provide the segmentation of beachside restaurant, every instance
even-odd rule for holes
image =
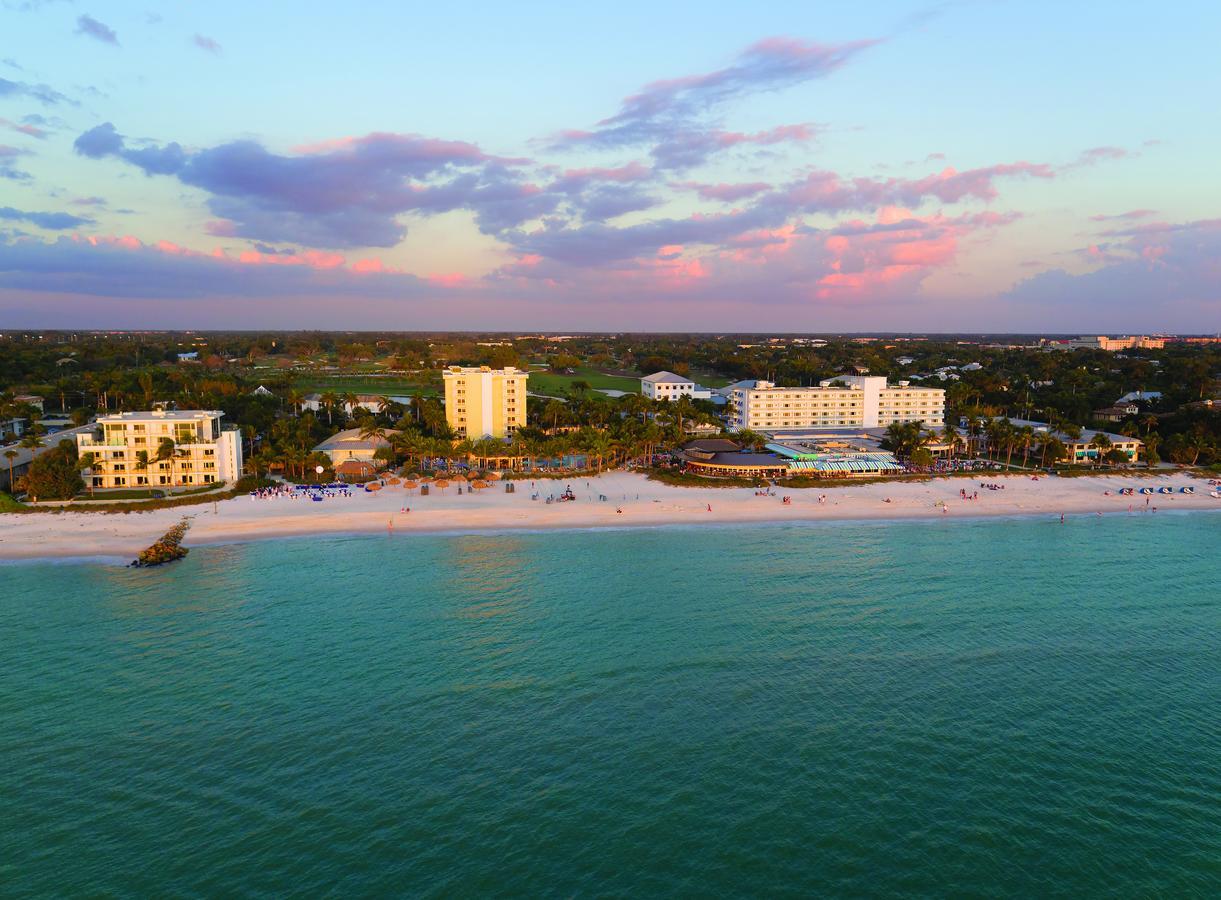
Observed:
[[[789,473],[788,461],[769,453],[757,453],[743,452],[740,444],[724,439],[709,439],[690,442],[678,453],[686,472],[707,477],[731,477],[768,479],[786,477]]]
[[[856,450],[843,445],[813,447],[804,443],[788,443],[775,441],[767,444],[765,448],[779,457],[788,460],[789,473],[795,475],[809,475],[821,477],[860,477],[899,474],[904,471],[903,465],[889,452],[878,450]]]

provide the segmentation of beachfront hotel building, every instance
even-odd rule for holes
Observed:
[[[158,410],[120,413],[98,417],[91,430],[75,435],[79,454],[93,453],[94,464],[83,473],[93,488],[184,487],[238,481],[242,470],[242,440],[237,428],[221,427],[221,410]],[[162,449],[167,439],[173,442],[173,451],[167,455]]]
[[[487,437],[498,438],[507,437],[526,425],[527,386],[528,373],[512,367],[493,369],[487,366],[475,367],[450,366],[443,371],[446,419],[450,427],[460,437],[473,440]]]
[[[881,376],[846,375],[822,381],[818,387],[780,387],[768,381],[758,381],[734,386],[729,398],[732,404],[730,423],[731,429],[770,432],[787,429],[830,428],[847,426],[869,428],[885,427],[891,424],[920,421],[930,428],[941,427],[944,419],[945,393],[943,389],[914,386],[904,380],[892,386]]]

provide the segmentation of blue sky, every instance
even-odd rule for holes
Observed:
[[[793,330],[1217,330],[1221,325],[1221,193],[1215,173],[1221,69],[1211,62],[1221,30],[1215,4],[1058,3],[624,3],[609,11],[570,4],[483,5],[463,10],[398,4],[102,4],[0,1],[0,326],[315,327],[478,328],[735,329],[782,325]]]

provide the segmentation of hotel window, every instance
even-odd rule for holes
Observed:
[[[125,477],[118,476],[114,478],[114,484],[117,486],[125,486],[126,482]]]

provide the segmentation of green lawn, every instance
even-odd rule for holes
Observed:
[[[534,393],[557,395],[569,393],[572,381],[585,381],[594,390],[610,389],[633,393],[640,393],[640,378],[606,374],[595,369],[577,368],[571,375],[548,372],[531,372],[528,383],[529,390]]]
[[[362,377],[355,374],[334,377],[316,376],[304,376],[294,381],[294,387],[303,392],[312,392],[323,393],[329,391],[341,394],[346,393],[407,396],[418,392],[428,396],[437,396],[440,392],[436,386],[424,384],[400,377]]]

